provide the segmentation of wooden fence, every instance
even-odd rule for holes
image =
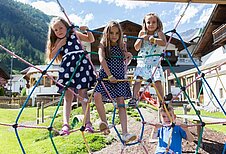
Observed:
[[[13,98],[5,96],[0,96],[0,108],[20,108],[24,103],[26,101],[27,97],[11,97]],[[29,100],[26,106],[31,106],[32,104],[32,99],[29,99]]]

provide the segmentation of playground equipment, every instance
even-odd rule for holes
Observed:
[[[31,95],[29,95],[23,106],[16,119],[15,124],[6,124],[0,123],[0,125],[9,126],[13,127],[17,138],[23,153],[25,153],[25,149],[24,149],[17,130],[19,127],[32,128],[46,129],[49,131],[49,135],[52,144],[56,153],[58,153],[57,148],[55,144],[53,139],[52,132],[54,131],[58,132],[59,131],[53,128],[53,123],[56,116],[56,114],[62,101],[62,97],[61,97],[55,112],[52,120],[49,127],[40,127],[26,126],[18,124],[18,121],[27,103],[30,96]],[[180,86],[181,90],[179,94],[182,93],[187,97],[188,101],[196,112],[198,117],[199,123],[195,125],[191,125],[193,126],[197,126],[197,125],[201,127],[200,132],[200,137],[198,143],[197,150],[196,148],[196,153],[198,153],[198,148],[200,144],[202,136],[204,126],[207,124],[202,121],[202,119],[195,108],[186,92],[186,88],[188,88],[192,83],[184,87],[182,86],[181,85],[179,80],[178,83]],[[142,143],[142,138],[144,130],[144,125],[147,124],[154,125],[151,123],[149,123],[145,121],[142,115],[142,114],[136,104],[136,108],[142,120],[142,125],[141,132],[139,140],[135,142],[130,144],[126,144],[122,142],[125,146],[133,145],[138,143]],[[58,52],[53,59],[50,64],[44,71],[40,70],[39,70],[42,74],[42,75],[34,87],[34,88],[38,85],[41,80],[42,76],[46,73],[48,77],[47,71],[49,67],[53,62],[55,58],[56,58],[60,51],[58,51]],[[21,58],[1,45],[0,46],[0,47],[6,51],[10,54],[16,57],[23,62],[35,68],[33,65],[25,61]],[[85,138],[84,131],[84,123],[83,126],[79,129],[77,129],[70,132],[74,132],[79,130],[81,131],[84,138],[84,143],[85,141],[87,149],[91,154],[91,151],[89,147]],[[199,75],[195,81],[193,83],[198,79],[202,77],[204,81],[207,85],[209,89],[211,89],[211,88],[208,84],[205,79],[205,74],[201,72],[197,66],[196,67],[199,73]],[[114,111],[112,123],[114,128],[120,139],[121,140],[119,133],[116,128],[114,124],[115,111],[119,106],[113,104],[115,108]],[[172,35],[176,33],[181,40],[183,45],[184,45],[183,41],[179,34],[176,31],[177,25],[178,27],[179,21],[176,25],[174,30],[170,31],[172,33],[171,37],[172,39]],[[172,69],[172,67],[171,65],[163,53],[163,54],[159,55],[161,56],[160,60],[164,59],[165,58]],[[144,89],[144,96],[142,93],[139,99],[139,100],[143,97],[148,97],[150,100],[151,98],[147,93],[145,96],[145,91]],[[220,103],[218,101],[218,103],[220,107],[224,113],[225,115],[225,112]],[[213,90],[210,90],[213,94],[215,99],[217,100],[216,96],[214,95]],[[59,5],[60,5],[63,12],[65,13],[60,4],[59,1],[57,1]],[[67,86],[68,85],[62,85],[66,90]],[[147,149],[143,146],[146,153],[148,153]],[[171,39],[170,38],[167,44],[166,49],[167,47]],[[169,101],[173,101],[176,97],[174,97]],[[189,2],[186,8],[184,12],[185,12],[189,5]],[[49,76],[52,80],[56,82],[54,79]],[[188,52],[191,59],[193,59],[192,58],[189,52]],[[161,101],[164,102],[164,100],[162,97]],[[161,104],[165,107],[165,103]],[[169,140],[168,145],[169,146],[170,145],[170,141]],[[74,95],[78,96],[79,97],[78,95],[74,93]],[[84,100],[85,104],[86,103],[88,102]],[[175,71],[171,70],[171,73]],[[63,92],[62,96],[64,96],[64,92]],[[182,15],[180,19],[184,16]],[[33,90],[31,93],[35,90],[33,88]],[[137,38],[135,39],[139,39],[141,38]],[[154,102],[156,101],[151,100]],[[121,154],[123,151],[122,149]],[[220,1],[217,2],[220,3]],[[65,15],[67,18],[66,14]],[[185,47],[187,50],[186,46]],[[174,74],[176,77],[175,73]]]

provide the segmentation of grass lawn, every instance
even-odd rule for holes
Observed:
[[[220,118],[224,119],[224,117],[226,122],[226,116],[221,112],[217,112],[211,113],[204,110],[200,110],[201,116],[204,116],[216,118]],[[206,127],[219,132],[224,132],[222,133],[226,134],[226,127],[224,125],[220,124],[216,125],[208,125],[204,126]],[[180,110],[181,109],[176,109],[175,112],[176,116],[178,114],[183,114],[183,110],[182,109]],[[196,115],[195,111],[192,108],[190,112],[188,112],[188,115]]]
[[[49,137],[49,130],[18,128],[19,135],[26,153],[31,154],[56,154]],[[54,136],[53,140],[54,140],[56,146],[59,153],[64,154],[79,154],[88,153],[86,148],[80,131],[79,131],[64,137],[58,136]],[[15,154],[22,153],[22,151],[17,140],[13,127],[6,127],[0,125],[0,154]],[[85,135],[92,152],[100,150],[109,144],[114,140],[112,136],[106,137],[100,134],[91,134],[85,133]],[[20,110],[18,109],[0,109],[0,122],[3,123],[14,124],[17,116]],[[18,123],[19,124],[34,125],[36,120],[36,108],[25,108],[22,114]],[[50,125],[52,118],[51,118],[55,111],[57,107],[50,107],[45,110],[45,116],[50,116],[50,118],[44,120],[46,122],[40,125],[47,126],[48,127]],[[55,118],[53,127],[59,130],[61,129],[62,121],[62,113]],[[108,119],[108,121],[111,121],[113,108],[113,104],[106,104],[105,106]],[[95,105],[91,105],[91,110],[92,123],[100,119],[95,109]],[[200,111],[202,115],[210,116],[214,117],[225,118],[224,113],[209,113],[204,111]],[[207,127],[212,129],[226,133],[226,128],[221,125],[208,125]],[[78,109],[72,110],[71,117],[82,114],[82,110],[80,106]],[[127,114],[132,117],[139,117],[138,113],[133,111],[132,109],[128,108],[127,110]],[[145,103],[139,103],[139,107],[146,108],[152,108],[152,106]],[[175,113],[178,114],[182,114],[182,110],[176,110]],[[81,128],[81,121],[75,128]],[[116,118],[115,123],[118,124],[120,119]],[[188,114],[195,114],[193,110]],[[62,111],[62,107],[60,107],[59,111]],[[93,125],[97,128],[98,126]]]
[[[44,129],[32,129],[18,128],[19,135],[26,153],[33,154],[41,154],[45,153],[49,154],[56,153],[53,147],[49,137],[49,131]],[[64,154],[74,154],[78,153],[80,154],[87,153],[87,151],[80,131],[73,133],[68,136],[63,137],[59,136],[55,136],[53,139],[56,145],[58,152]],[[13,127],[6,127],[0,125],[0,154],[15,154],[22,153],[22,151],[17,140]],[[110,137],[108,138],[100,134],[91,134],[85,133],[86,138],[90,147],[92,151],[97,151],[103,148],[114,139]],[[0,109],[0,122],[3,123],[13,124],[19,112],[19,109]],[[25,108],[18,123],[19,124],[24,124],[28,125],[35,124],[36,108]],[[62,116],[60,115],[55,119],[53,128],[61,129],[62,121]],[[56,107],[51,107],[45,110],[45,115],[53,115]],[[52,118],[48,118],[42,125],[45,126],[49,126],[51,122]],[[77,114],[81,114],[81,108],[72,111],[72,116]],[[82,123],[79,123],[75,128],[80,128]],[[62,110],[62,108],[59,109]]]

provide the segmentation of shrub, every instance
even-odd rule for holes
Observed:
[[[21,96],[26,96],[26,88],[24,87],[21,91]]]
[[[4,88],[2,87],[0,87],[0,96],[4,96]]]

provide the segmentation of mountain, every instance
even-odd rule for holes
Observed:
[[[48,24],[50,20],[49,16],[38,10],[29,5],[14,1],[15,0],[0,0],[0,44],[12,51],[16,54],[20,56],[24,59],[33,64],[44,64],[44,55],[48,30]],[[11,56],[4,50],[0,49],[0,62],[4,63],[9,70],[10,67],[10,62]],[[27,67],[27,65],[23,63],[16,59],[14,59],[13,64],[13,70],[21,70]]]
[[[185,42],[189,42],[195,39],[196,39],[196,38],[201,36],[202,32],[203,29],[201,28],[194,28],[196,29],[191,29],[181,33],[182,34],[180,34],[183,39]]]

